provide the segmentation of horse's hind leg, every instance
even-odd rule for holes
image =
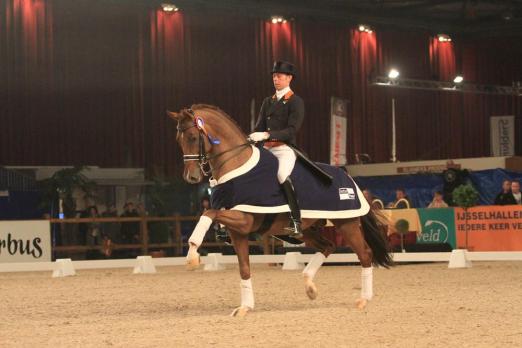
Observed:
[[[357,255],[362,267],[361,274],[361,295],[359,299],[357,299],[356,304],[358,308],[362,309],[367,306],[368,301],[372,299],[373,295],[373,283],[372,252],[365,240],[362,232],[359,218],[353,218],[355,219],[335,220],[333,221],[338,231],[340,231],[343,235],[346,246],[350,247]]]

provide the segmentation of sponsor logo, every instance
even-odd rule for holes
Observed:
[[[350,188],[339,188],[339,192],[340,200],[351,200],[355,199],[355,193],[354,189]]]
[[[424,228],[422,234],[418,235],[417,240],[426,243],[444,243],[448,242],[448,238],[449,234],[448,228],[443,222],[436,220],[427,220],[424,225]]]

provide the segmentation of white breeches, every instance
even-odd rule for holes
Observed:
[[[283,183],[292,172],[295,165],[296,157],[295,153],[289,146],[285,145],[275,146],[267,149],[274,154],[278,160],[278,171],[277,175],[279,183]]]

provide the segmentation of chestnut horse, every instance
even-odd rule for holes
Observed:
[[[177,121],[177,140],[184,155],[184,168],[183,177],[188,183],[195,184],[200,183],[205,175],[212,174],[212,178],[218,182],[220,178],[244,165],[253,155],[254,149],[238,126],[225,112],[214,106],[199,104],[182,110],[178,113],[167,111],[168,116]],[[227,226],[238,259],[241,282],[241,305],[233,311],[232,315],[243,316],[254,307],[254,300],[249,260],[249,250],[248,235],[253,232],[279,234],[289,224],[289,213],[280,213],[267,220],[267,214],[252,213],[235,210],[223,210],[209,209],[202,215],[189,241],[189,251],[187,257],[188,266],[196,267],[199,263],[199,255],[197,249],[201,243],[205,233],[213,222]],[[354,218],[331,219],[337,230],[343,235],[346,246],[351,248],[356,254],[362,267],[361,288],[361,295],[355,304],[360,308],[364,308],[373,295],[372,280],[372,265],[391,266],[392,262],[386,240],[380,228],[378,219],[371,209],[366,215]],[[321,236],[317,227],[324,219],[303,219],[303,241],[308,245],[316,248],[320,251],[314,255],[303,272],[306,293],[310,299],[315,299],[318,293],[313,278],[326,257],[336,250],[334,244]]]

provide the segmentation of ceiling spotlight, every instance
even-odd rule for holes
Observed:
[[[441,42],[451,42],[452,40],[450,36],[446,34],[438,34],[437,37],[438,41]]]
[[[388,76],[391,79],[395,79],[400,75],[398,70],[397,70],[393,68],[389,71]]]
[[[457,75],[454,79],[453,82],[459,84],[463,82],[463,77],[461,75]]]
[[[287,21],[284,17],[280,16],[273,16],[271,17],[271,21],[274,25],[275,24],[287,23]]]
[[[162,2],[161,7],[164,12],[175,12],[179,11],[179,8],[175,5],[171,3],[163,3]]]
[[[370,26],[361,24],[361,25],[358,26],[358,30],[361,32],[365,32],[369,34],[370,34],[374,31],[373,30]]]

